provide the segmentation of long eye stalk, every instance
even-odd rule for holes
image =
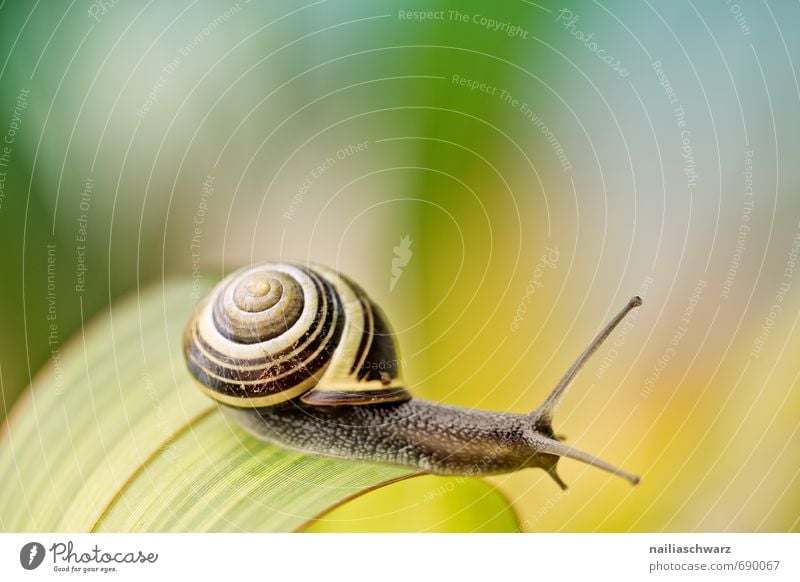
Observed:
[[[642,304],[642,299],[638,296],[634,296],[618,314],[602,329],[575,361],[543,403],[534,411],[530,415],[535,433],[532,443],[539,451],[556,455],[569,457],[597,467],[624,478],[635,485],[639,482],[639,477],[627,472],[589,454],[569,446],[554,438],[550,438],[544,435],[553,433],[552,426],[552,419],[555,412],[570,385],[582,367],[608,337],[630,311]],[[556,473],[554,464],[549,472],[562,488],[566,487]]]

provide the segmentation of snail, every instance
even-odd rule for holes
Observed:
[[[266,442],[299,452],[400,465],[439,475],[491,475],[531,468],[543,468],[564,490],[567,486],[555,471],[559,457],[569,457],[610,472],[636,484],[640,478],[562,442],[552,427],[552,415],[580,368],[630,310],[642,304],[640,297],[633,297],[577,359],[540,407],[529,414],[501,413],[449,406],[413,398],[401,379],[397,344],[384,313],[355,282],[329,268],[288,263],[267,263],[241,269],[224,278],[196,308],[184,331],[183,348],[189,371],[200,389],[220,404],[224,412],[247,431]]]

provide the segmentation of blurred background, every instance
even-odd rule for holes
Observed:
[[[591,360],[556,415],[555,426],[571,443],[643,476],[638,488],[567,459],[559,464],[566,495],[541,471],[529,471],[489,479],[510,499],[527,531],[800,531],[800,360],[800,251],[798,27],[800,8],[796,3],[722,2],[479,2],[223,2],[219,1],[34,3],[11,0],[0,4],[0,229],[4,265],[0,293],[0,375],[3,417],[39,370],[58,366],[60,347],[85,323],[126,292],[178,278],[209,282],[242,265],[270,259],[310,261],[332,265],[359,281],[388,314],[399,336],[406,379],[417,396],[455,405],[514,412],[533,410],[601,325],[635,293],[646,302]],[[419,511],[450,488],[400,484],[360,499],[358,508],[342,518],[342,530],[379,516]]]

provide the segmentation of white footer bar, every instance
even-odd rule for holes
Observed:
[[[246,580],[315,580],[326,582],[433,580],[435,576],[491,581],[498,580],[675,580],[800,581],[800,534],[424,534],[420,535],[380,534],[323,535],[319,534],[1,534],[0,539],[0,580],[99,580],[186,579],[187,574],[203,578],[226,576],[218,582],[242,582]]]

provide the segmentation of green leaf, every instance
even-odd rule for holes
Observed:
[[[520,531],[521,527],[516,515],[510,508],[506,499],[497,493],[493,486],[483,480],[458,477],[442,477],[430,475],[424,475],[384,486],[332,510],[311,523],[305,530],[311,532],[502,532]]]
[[[213,402],[195,388],[184,365],[181,349],[182,329],[195,303],[191,281],[179,281],[148,290],[114,305],[107,314],[88,324],[40,373],[12,411],[0,436],[0,474],[4,494],[0,502],[0,527],[5,531],[292,531],[304,528],[315,517],[379,486],[413,476],[411,469],[299,454],[261,443],[227,421]],[[442,506],[435,500],[428,504],[431,519],[457,531],[474,531],[480,521],[501,524],[493,529],[515,530],[517,521],[503,496],[478,480],[464,480],[472,485],[448,501],[456,518],[442,523]],[[383,509],[367,504],[373,514],[392,513],[392,499],[379,500]],[[422,519],[415,524],[419,530],[434,529]],[[327,520],[327,529],[337,529]]]

